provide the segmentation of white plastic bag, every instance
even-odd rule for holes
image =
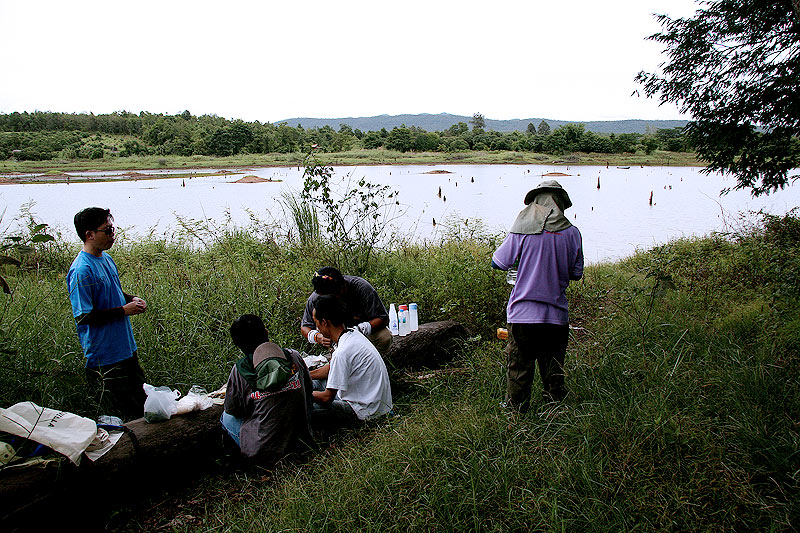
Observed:
[[[309,370],[313,370],[319,368],[330,362],[329,361],[328,358],[323,355],[309,355],[304,352],[302,354],[303,359],[307,366]]]
[[[91,444],[97,433],[97,427],[94,421],[68,412],[41,407],[32,402],[20,402],[6,409],[0,409],[0,430],[43,444],[66,456],[75,464],[79,464],[81,455],[86,448]]]
[[[172,390],[164,386],[156,387],[145,383],[143,387],[147,397],[144,406],[144,417],[146,421],[150,423],[160,421],[167,420],[177,412],[178,406],[177,400],[181,394],[178,390]]]
[[[194,411],[207,409],[213,405],[213,400],[209,396],[207,392],[204,388],[197,385],[193,385],[187,394],[177,402],[177,415],[183,414]]]

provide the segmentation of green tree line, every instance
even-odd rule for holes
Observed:
[[[472,130],[466,123],[460,122],[443,131],[429,132],[414,126],[364,132],[341,123],[338,131],[329,126],[305,129],[300,125],[277,124],[227,119],[213,115],[194,116],[188,110],[176,115],[120,112],[97,115],[44,112],[0,114],[0,159],[34,160],[118,157],[141,155],[203,155],[226,156],[244,154],[305,152],[314,147],[321,152],[339,152],[348,150],[384,148],[403,152],[526,151],[559,155],[573,152],[618,153],[652,152],[656,150],[691,151],[681,128],[661,129],[644,135],[636,133],[602,135],[586,130],[584,124],[566,124],[554,130],[543,120],[538,126],[529,123],[527,131],[500,132],[484,130],[480,121],[472,121]]]

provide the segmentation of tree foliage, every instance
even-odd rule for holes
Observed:
[[[12,265],[18,267],[23,267],[31,261],[36,262],[36,254],[43,247],[55,240],[55,237],[48,233],[49,224],[39,223],[31,212],[32,202],[23,205],[21,209],[20,220],[23,224],[19,230],[13,233],[9,233],[9,228],[5,228],[4,233],[8,233],[0,241],[0,265]],[[5,278],[0,274],[0,289],[6,294],[12,295],[12,290]]]
[[[682,112],[690,114],[694,120],[686,127],[689,138],[698,155],[708,163],[707,171],[731,172],[737,179],[736,189],[750,188],[753,195],[770,194],[798,178],[790,172],[800,165],[800,50],[800,13],[790,0],[705,0],[692,18],[673,19],[665,15],[657,15],[663,31],[648,38],[666,46],[665,52],[669,59],[662,67],[660,73],[639,73],[636,79],[648,97],[657,96],[662,103],[676,102]]]
[[[480,113],[475,113],[470,121],[473,126],[473,130],[481,130],[485,129],[486,125],[484,116]]]
[[[310,217],[321,222],[319,232],[331,245],[329,249],[333,255],[328,261],[346,271],[362,273],[367,269],[376,247],[388,238],[386,230],[390,223],[405,213],[405,208],[400,206],[397,190],[392,190],[389,186],[368,182],[365,178],[355,179],[354,171],[344,176],[337,176],[333,168],[321,163],[311,150],[304,159],[304,185],[299,198],[312,210]],[[296,207],[291,209],[296,213],[300,209]]]
[[[550,126],[546,121],[542,120],[539,125],[538,128],[538,133],[545,136],[550,134],[551,130]]]
[[[102,115],[41,112],[0,114],[0,160],[13,157],[18,160],[81,159],[154,155],[199,155],[232,156],[243,153],[303,153],[314,147],[316,152],[339,152],[358,148],[424,152],[466,151],[471,150],[495,151],[508,150],[542,152],[562,154],[570,152],[598,152],[617,153],[656,149],[667,150],[690,149],[684,134],[676,130],[667,135],[656,134],[658,144],[648,138],[645,144],[641,134],[604,135],[588,131],[580,124],[566,124],[552,131],[544,120],[537,129],[531,123],[526,131],[500,132],[479,127],[471,130],[467,123],[460,122],[440,132],[429,132],[417,126],[401,126],[388,130],[362,132],[340,123],[338,131],[329,126],[306,129],[299,125],[277,124],[229,120],[213,115],[193,116],[188,110],[176,115],[118,112]]]

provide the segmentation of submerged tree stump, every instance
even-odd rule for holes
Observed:
[[[173,417],[168,421],[149,424],[143,418],[126,423],[127,430],[113,448],[94,463],[84,457],[79,468],[64,460],[54,466],[0,470],[0,521],[10,520],[26,530],[33,522],[47,523],[49,515],[39,512],[56,503],[60,521],[67,515],[85,520],[101,518],[109,506],[144,496],[152,487],[159,488],[163,480],[181,478],[181,472],[200,469],[223,453],[223,438],[220,421],[223,406],[215,405],[206,410]],[[396,336],[385,358],[390,373],[403,370],[435,369],[452,360],[462,342],[470,334],[463,325],[453,320],[421,324],[418,331],[403,337]]]

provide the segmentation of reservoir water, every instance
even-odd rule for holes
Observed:
[[[700,174],[700,168],[676,167],[634,167],[630,168],[538,165],[445,165],[437,166],[370,166],[334,168],[338,177],[354,183],[363,178],[372,183],[384,184],[399,192],[398,199],[405,214],[391,224],[401,235],[421,241],[440,238],[448,224],[463,224],[465,229],[473,227],[479,218],[487,231],[505,233],[522,207],[525,193],[545,179],[556,179],[568,192],[574,205],[565,214],[583,233],[586,261],[592,263],[617,259],[678,237],[697,236],[737,227],[740,213],[762,210],[779,216],[800,205],[800,186],[790,187],[766,197],[752,198],[748,191],[733,191],[720,197],[720,190],[736,185],[732,177]],[[209,221],[218,226],[233,224],[246,227],[253,215],[260,220],[279,222],[286,219],[280,201],[283,190],[298,195],[303,183],[302,168],[250,168],[243,174],[188,178],[62,184],[20,184],[0,186],[0,211],[5,210],[0,229],[5,230],[12,226],[23,205],[30,202],[37,220],[60,229],[67,238],[74,234],[72,218],[79,209],[94,205],[111,208],[116,223],[131,238],[153,235],[169,237],[179,228],[178,218]],[[260,183],[234,183],[246,173],[273,180]],[[568,174],[564,176],[546,176],[553,172]]]

